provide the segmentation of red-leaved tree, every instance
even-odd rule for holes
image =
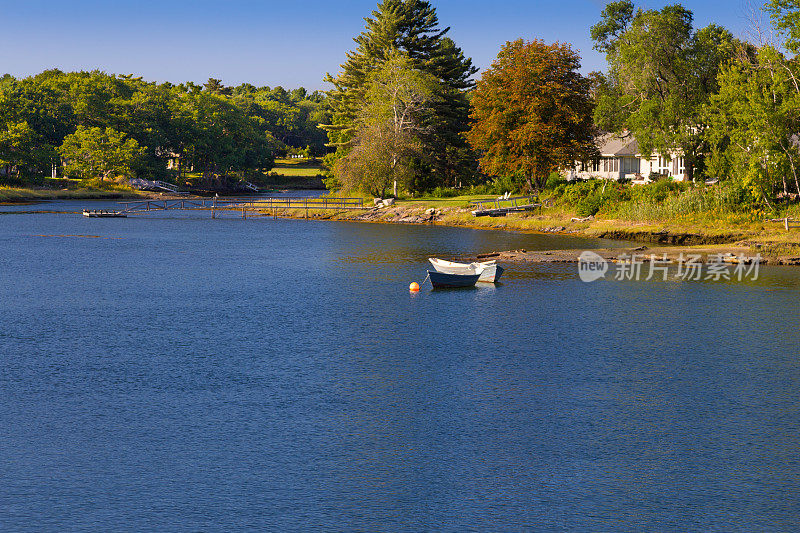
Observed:
[[[572,166],[575,161],[585,161],[597,156],[594,142],[595,130],[592,118],[593,103],[590,94],[590,81],[579,73],[580,57],[566,44],[557,43],[549,45],[540,40],[526,41],[520,39],[505,44],[489,69],[484,72],[473,94],[471,115],[472,127],[465,135],[470,144],[481,153],[480,162],[483,171],[491,174],[515,176],[530,189],[541,188],[551,172]]]

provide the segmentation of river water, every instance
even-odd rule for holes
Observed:
[[[0,227],[0,531],[797,531],[800,527],[800,341],[797,317],[800,270],[763,267],[756,281],[579,281],[576,265],[509,265],[502,284],[466,290],[408,292],[408,283],[423,280],[429,255],[450,258],[500,249],[590,248],[620,243],[456,228],[270,219],[210,219],[207,213],[167,213],[124,219],[87,219],[75,214],[2,214]],[[113,207],[110,203],[58,202],[51,205],[0,207],[0,211],[58,210]]]

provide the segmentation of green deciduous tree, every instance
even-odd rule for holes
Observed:
[[[765,4],[765,10],[769,13],[775,27],[784,37],[787,49],[796,54],[800,52],[800,0],[767,0]]]
[[[608,76],[598,87],[595,121],[601,128],[611,131],[626,129],[634,133],[644,154],[682,152],[686,159],[687,174],[692,177],[708,147],[704,143],[706,125],[702,111],[710,96],[717,91],[717,72],[734,56],[738,43],[728,31],[714,24],[697,31],[693,30],[693,13],[680,5],[669,5],[660,10],[635,10],[631,0],[618,0],[608,4],[603,12],[601,21],[590,29],[597,50],[606,53],[609,69]]]
[[[12,168],[16,168],[19,177],[21,167],[35,164],[46,155],[41,152],[47,148],[40,145],[38,137],[35,132],[25,121],[18,123],[10,122],[5,124],[4,128],[0,124],[0,167],[4,167],[6,176],[11,176]]]
[[[717,176],[739,179],[745,183],[757,198],[770,198],[777,189],[787,194],[792,190],[800,192],[800,158],[797,135],[800,130],[800,89],[793,74],[796,64],[788,61],[778,50],[765,45],[755,54],[742,55],[738,61],[721,71],[719,77],[719,93],[713,96],[707,110],[709,129],[707,135],[714,149],[708,165]]]
[[[4,132],[7,156],[14,144],[14,162],[8,164],[25,178],[49,175],[52,165],[59,162],[57,149],[78,127],[112,129],[134,139],[145,152],[132,169],[137,176],[170,180],[175,179],[174,162],[181,171],[196,167],[205,173],[207,180],[222,187],[229,176],[239,178],[245,174],[252,175],[271,166],[276,151],[309,148],[310,153],[321,155],[325,153],[326,134],[316,126],[327,121],[324,95],[318,92],[309,94],[304,88],[288,91],[281,88],[257,87],[245,84],[234,89],[222,86],[221,81],[212,79],[203,87],[191,82],[177,86],[147,82],[131,75],[111,75],[99,71],[66,73],[56,70],[49,70],[21,80],[5,75],[0,82],[0,132]],[[208,104],[208,111],[198,109]],[[20,129],[24,123],[31,130]]]
[[[226,98],[203,91],[184,94],[181,99],[182,108],[181,115],[185,117],[189,128],[182,142],[182,150],[202,174],[205,187],[226,187],[229,176],[233,173],[271,166],[274,155],[274,149],[269,142],[270,138],[258,128],[256,123],[239,108]]]
[[[392,184],[396,195],[398,182],[410,190],[419,172],[419,163],[427,157],[422,139],[429,129],[430,108],[439,82],[431,75],[416,68],[414,62],[406,55],[398,51],[393,51],[382,66],[368,76],[364,103],[358,112],[352,148],[347,155],[338,160],[334,168],[345,188],[365,191],[375,195],[383,196],[387,187]]]
[[[472,129],[465,135],[474,148],[482,153],[480,160],[481,167],[487,172],[499,175],[515,175],[526,183],[529,189],[541,188],[551,172],[571,166],[576,160],[587,160],[596,152],[593,141],[595,131],[592,121],[592,104],[589,93],[590,81],[579,73],[580,57],[567,45],[558,43],[550,45],[538,40],[527,42],[521,39],[504,44],[497,58],[479,80],[472,99]]]
[[[135,139],[129,138],[123,133],[110,128],[106,128],[79,126],[74,134],[66,136],[63,143],[58,150],[65,162],[65,171],[70,175],[74,175],[84,179],[100,178],[101,181],[115,177],[130,177],[137,160],[143,156],[144,152]]]

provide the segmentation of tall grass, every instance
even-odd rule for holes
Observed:
[[[626,220],[647,221],[683,221],[712,222],[716,220],[734,223],[743,223],[764,220],[765,210],[754,201],[741,186],[734,182],[717,184],[709,187],[683,184],[669,188],[658,183],[632,189],[630,199],[614,204],[606,205],[602,211],[604,215]]]
[[[768,215],[762,203],[751,197],[747,190],[737,182],[733,181],[709,186],[663,180],[641,186],[634,186],[601,180],[591,180],[584,182],[560,184],[553,190],[551,198],[556,204],[566,208],[572,208],[580,216],[597,215],[604,218],[643,222],[686,222],[713,223],[717,221],[729,223],[746,223],[762,220]]]

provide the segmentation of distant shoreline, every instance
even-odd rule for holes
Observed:
[[[18,188],[2,187],[0,190],[0,204],[14,205],[15,204],[27,204],[52,200],[105,200],[146,198],[146,195],[135,191],[117,190],[89,189],[60,190],[50,189]]]
[[[284,218],[369,223],[430,225],[557,235],[595,239],[605,239],[650,245],[631,247],[630,251],[647,255],[666,253],[671,257],[681,254],[701,254],[705,259],[716,254],[763,256],[762,264],[800,265],[800,244],[796,243],[798,233],[786,233],[777,224],[760,234],[749,233],[742,228],[719,228],[709,231],[652,223],[612,220],[571,220],[552,215],[511,215],[499,218],[474,217],[469,208],[449,206],[436,207],[434,202],[420,201],[406,201],[388,208],[331,212],[300,209],[265,209],[263,215]],[[127,194],[123,191],[37,191],[53,193],[9,202],[0,199],[0,204],[13,205],[29,204],[52,200],[77,200],[170,199],[187,197],[157,193],[141,193]],[[551,250],[546,252],[496,251],[503,261],[563,262],[577,262],[577,254],[572,251]],[[621,253],[627,250],[623,248],[613,253]],[[607,252],[601,249],[594,249],[599,252]],[[58,193],[72,193],[63,196]]]
[[[125,200],[148,199],[178,199],[190,197],[204,197],[199,195],[179,195],[168,193],[141,191],[90,189],[60,190],[48,189],[18,188],[5,188],[0,188],[0,205],[9,205],[32,204],[54,200]],[[271,192],[286,192],[294,190],[300,191],[315,190],[324,190],[304,187],[297,188],[282,186],[277,186]],[[247,196],[242,194],[237,195],[229,191],[224,196]],[[205,197],[212,196],[211,192]]]

